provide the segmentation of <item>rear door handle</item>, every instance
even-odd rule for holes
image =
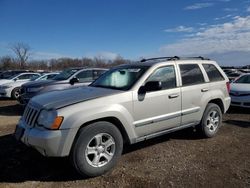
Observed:
[[[167,97],[170,99],[171,99],[179,97],[179,94],[172,94]]]
[[[200,92],[206,92],[210,90],[206,88],[204,88],[200,90],[202,91]]]

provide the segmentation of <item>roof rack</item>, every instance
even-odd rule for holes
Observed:
[[[159,57],[153,58],[143,59],[139,62],[144,62],[154,60],[158,60],[162,59],[167,60],[177,60],[181,59],[177,56],[172,56],[174,57]]]
[[[139,61],[142,62],[143,62],[155,60],[165,60],[169,61],[174,60],[178,60],[193,59],[197,59],[206,60],[210,60],[209,58],[205,58],[201,56],[193,57],[183,57],[173,56],[171,57],[159,57],[153,58],[143,59]]]

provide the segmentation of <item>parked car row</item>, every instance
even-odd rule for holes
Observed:
[[[248,73],[250,73],[250,70],[246,69],[225,69],[222,71],[224,71],[228,78],[229,78],[230,82],[232,82],[243,74]]]
[[[26,105],[30,99],[36,95],[51,91],[58,90],[62,90],[80,86],[88,85],[92,82],[108,69],[100,68],[87,68],[82,67],[78,68],[73,68],[67,69],[60,73],[54,72],[56,73],[46,73],[42,74],[40,73],[23,70],[6,71],[1,74],[0,85],[0,97],[5,97],[15,99],[19,101],[22,104]]]
[[[96,68],[69,68],[71,69],[66,69],[66,70],[57,75],[53,78],[49,80],[42,80],[30,82],[27,83],[22,85],[20,89],[20,95],[18,98],[18,100],[21,104],[26,105],[31,98],[39,94],[45,93],[51,91],[68,89],[71,88],[88,85],[96,79],[108,69]]]

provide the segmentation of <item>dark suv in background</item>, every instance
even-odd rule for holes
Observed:
[[[18,100],[21,104],[26,105],[30,99],[36,95],[37,95],[51,91],[68,89],[70,88],[89,85],[92,82],[96,79],[108,69],[98,68],[71,68],[65,70],[56,76],[51,80],[45,80],[30,82],[22,85],[20,91],[20,96]]]

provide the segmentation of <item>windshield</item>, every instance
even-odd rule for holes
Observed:
[[[2,73],[0,76],[0,79],[11,79],[15,77],[16,75],[17,74],[12,75],[14,74],[11,74],[11,72],[4,72],[6,73]]]
[[[59,74],[54,77],[53,80],[66,80],[72,76],[72,75],[78,71],[78,69],[69,69],[65,70]]]
[[[246,75],[242,76],[233,83],[241,83],[246,84],[250,84],[250,75]]]
[[[148,68],[148,66],[133,66],[129,65],[127,66],[123,66],[116,68],[112,69],[108,71],[91,84],[90,86],[95,87],[99,87],[115,89],[120,90],[127,90],[131,88],[135,83],[145,72]]]
[[[8,79],[9,80],[13,79],[19,75],[20,74],[16,74],[8,76],[4,79]]]

